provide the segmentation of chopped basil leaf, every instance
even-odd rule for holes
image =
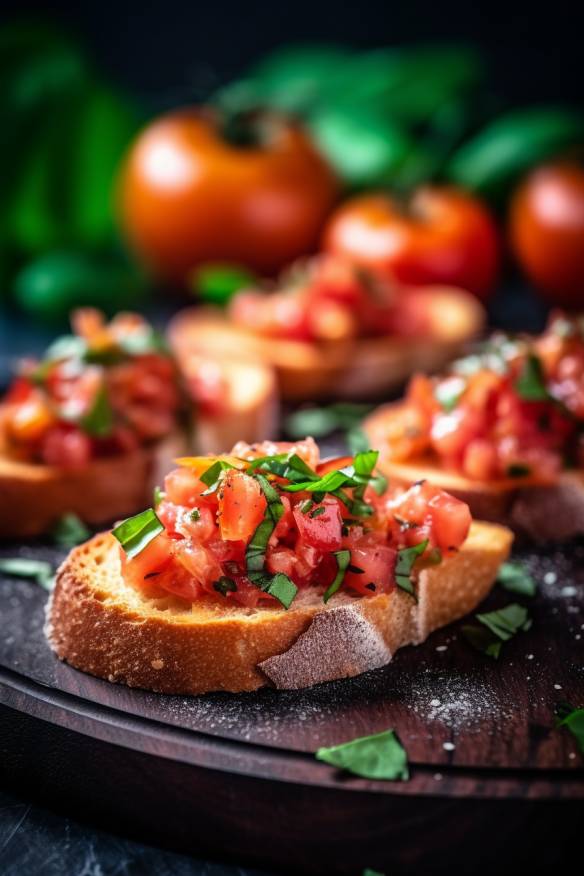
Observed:
[[[190,513],[190,517],[191,521],[195,522],[199,521],[201,516],[200,511],[198,508],[194,508]]]
[[[383,474],[378,473],[371,477],[370,481],[370,485],[378,496],[382,496],[387,490],[388,486],[388,480]]]
[[[112,534],[117,539],[129,558],[135,557],[157,536],[163,531],[164,527],[153,509],[147,509],[139,514],[127,519],[112,530]]]
[[[91,407],[87,413],[80,419],[79,424],[87,434],[93,437],[100,438],[105,438],[111,433],[114,422],[114,414],[108,398],[106,387],[102,385],[97,392],[93,400]]]
[[[426,561],[431,565],[438,565],[442,562],[443,558],[440,548],[434,546],[428,553],[426,557]]]
[[[355,739],[345,743],[328,748],[320,748],[316,753],[316,758],[360,777],[377,780],[399,780],[407,781],[409,777],[406,752],[392,729],[380,733]]]
[[[402,549],[397,554],[397,561],[395,571],[395,578],[397,586],[416,598],[415,588],[411,578],[411,574],[416,560],[424,552],[428,545],[428,539],[427,539],[411,547]]]
[[[314,480],[303,481],[282,485],[282,489],[289,492],[297,492],[301,491],[329,493],[333,493],[340,488],[344,486],[355,486],[358,484],[350,473],[340,470],[333,470]]]
[[[527,476],[531,474],[531,469],[529,465],[522,463],[511,463],[507,468],[507,476],[514,478]]]
[[[280,454],[269,457],[263,457],[252,461],[249,466],[248,473],[255,471],[273,474],[286,479],[293,483],[317,480],[319,479],[317,474],[296,454],[291,454]]]
[[[228,592],[233,592],[237,591],[237,586],[235,582],[230,578],[226,576],[221,576],[217,581],[213,582],[213,588],[224,596],[226,596]]]
[[[370,868],[367,868],[362,871],[362,876],[385,876],[385,874]]]
[[[224,460],[218,460],[202,473],[199,478],[208,488],[202,495],[207,495],[216,491],[217,487],[218,487],[221,474],[226,470],[234,468],[234,466]]]
[[[266,499],[267,505],[263,520],[256,529],[247,547],[245,557],[247,574],[251,582],[280,601],[285,608],[289,607],[297,593],[296,585],[284,574],[278,573],[272,576],[264,572],[265,556],[268,543],[274,529],[284,512],[284,507],[277,491],[262,475],[256,473],[254,476],[259,483]]]
[[[558,716],[557,727],[565,727],[574,735],[581,753],[584,755],[584,708],[574,708],[567,704],[562,704],[557,708]]]
[[[318,506],[311,512],[309,516],[313,519],[325,513],[326,509],[322,506]]]
[[[506,562],[501,565],[498,572],[497,581],[505,590],[527,596],[534,596],[537,588],[536,582],[521,563]]]
[[[531,353],[526,357],[515,383],[515,388],[519,396],[526,401],[544,401],[549,400],[550,396],[546,386],[543,370],[540,359],[535,354]]]
[[[309,499],[306,500],[306,501],[301,504],[300,509],[301,513],[305,514],[309,512],[313,506],[314,504],[313,500]]]
[[[466,387],[466,380],[460,376],[453,376],[439,382],[434,389],[434,396],[444,411],[449,413],[455,409]]]
[[[352,454],[363,452],[369,449],[369,439],[361,428],[357,427],[349,429],[346,433],[345,438],[349,449]]]
[[[159,505],[166,497],[166,494],[158,485],[154,487],[153,496],[153,504],[155,509],[157,509]]]
[[[361,421],[372,408],[369,404],[343,402],[324,407],[318,407],[304,408],[294,412],[285,419],[285,431],[293,438],[302,438],[309,434],[318,439],[340,430],[358,431],[358,425]],[[364,443],[351,452],[369,449],[368,441],[363,435]]]
[[[55,544],[67,548],[71,548],[79,544],[88,539],[90,535],[90,531],[80,518],[75,513],[66,513],[56,523],[52,529],[51,534]]]
[[[333,553],[337,563],[337,568],[338,570],[332,582],[327,589],[323,596],[323,600],[326,604],[332,596],[338,591],[341,586],[350,563],[351,555],[349,550],[345,549],[334,552]]]
[[[33,580],[46,590],[50,591],[54,585],[54,576],[51,564],[45,561],[21,557],[13,558],[0,558],[0,572],[10,576],[24,578]]]
[[[502,609],[483,614],[477,614],[476,619],[484,626],[480,627],[469,625],[462,626],[462,633],[472,646],[478,650],[495,659],[499,657],[501,651],[502,643],[509,640],[520,630],[527,631],[531,626],[531,620],[526,609],[515,602]]]

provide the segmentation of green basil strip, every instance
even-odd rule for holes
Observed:
[[[266,550],[271,536],[277,524],[284,512],[284,507],[277,491],[264,476],[256,473],[254,476],[259,483],[266,499],[267,505],[263,520],[256,529],[247,548],[245,556],[247,576],[253,584],[280,601],[287,610],[297,594],[297,587],[284,573],[278,573],[272,576],[264,571]]]
[[[219,484],[220,477],[223,471],[234,468],[234,466],[223,460],[218,460],[202,473],[199,478],[208,488],[202,495],[208,495],[211,493],[215,492]]]
[[[264,457],[251,461],[247,472],[261,471],[265,473],[273,474],[286,479],[293,483],[318,480],[318,475],[296,454],[285,453],[268,457]]]
[[[327,603],[332,596],[339,590],[343,582],[345,575],[350,563],[351,555],[350,550],[344,549],[332,553],[337,563],[337,572],[334,579],[325,592],[322,600]]]
[[[537,587],[536,582],[523,565],[519,563],[508,562],[501,564],[497,577],[497,582],[507,591],[531,597],[535,595]]]
[[[535,354],[531,353],[526,357],[515,383],[515,388],[519,396],[526,401],[545,401],[550,399],[550,395],[545,384],[545,379],[540,359]]]
[[[135,557],[157,536],[164,531],[164,527],[153,509],[147,509],[139,514],[127,519],[112,530],[112,534],[117,539],[129,558]]]
[[[581,753],[584,755],[584,708],[572,708],[569,704],[565,704],[559,710],[558,720],[556,724],[557,727],[566,727],[572,733],[576,740]]]
[[[87,540],[90,536],[90,531],[80,518],[75,513],[66,513],[56,522],[51,531],[51,535],[55,543],[59,546],[67,548],[71,548]]]
[[[159,505],[166,497],[166,493],[157,485],[155,485],[153,493],[153,504],[155,509],[157,509]]]
[[[104,438],[111,434],[114,423],[114,414],[108,398],[106,387],[102,385],[97,392],[90,409],[79,421],[79,424],[84,431],[91,436],[97,438]]]
[[[345,743],[331,747],[318,749],[315,756],[319,760],[361,777],[376,780],[400,780],[407,781],[409,777],[407,758],[406,752],[393,730],[387,730],[380,733],[355,739]]]
[[[416,559],[423,554],[428,545],[428,539],[425,540],[411,547],[398,551],[395,572],[396,585],[416,598],[415,588],[411,579],[411,575]]]
[[[16,557],[12,558],[0,558],[0,572],[10,576],[33,580],[44,589],[48,591],[52,590],[54,583],[54,576],[51,564],[45,561],[21,557]]]
[[[474,648],[496,660],[500,655],[502,644],[510,639],[520,630],[527,631],[531,625],[531,620],[526,609],[515,602],[503,608],[489,613],[475,615],[477,619],[483,626],[466,625],[462,627],[461,631],[464,636]]]

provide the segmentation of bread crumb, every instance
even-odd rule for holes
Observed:
[[[163,669],[164,665],[164,660],[160,659],[155,659],[151,661],[151,665],[153,669],[158,670],[159,670]]]
[[[562,688],[562,686],[558,684],[554,684],[554,689],[559,690],[563,689]]]

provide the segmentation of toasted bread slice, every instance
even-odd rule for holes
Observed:
[[[401,386],[414,370],[437,370],[461,351],[461,346],[479,332],[484,322],[484,312],[474,297],[460,290],[436,287],[429,298],[433,308],[433,338],[418,339],[389,336],[322,342],[308,342],[265,337],[242,328],[230,321],[220,311],[196,308],[184,310],[171,321],[168,332],[171,345],[180,360],[192,354],[223,355],[264,363],[275,368],[282,397],[291,402],[332,396],[353,399],[377,397]]]
[[[271,684],[283,689],[307,687],[320,682],[353,676],[388,663],[399,646],[422,643],[431,631],[460,617],[474,608],[489,592],[501,563],[507,558],[513,538],[509,530],[493,524],[473,523],[468,537],[458,554],[439,565],[420,569],[417,582],[418,602],[399,588],[388,594],[358,598],[341,591],[325,605],[321,594],[309,589],[300,593],[289,610],[270,608],[245,609],[212,598],[192,604],[176,598],[146,599],[124,582],[120,572],[119,546],[111,534],[101,534],[72,551],[59,570],[56,585],[48,607],[46,632],[50,645],[59,657],[79,669],[108,680],[165,693],[197,694],[216,690],[247,691]]]
[[[2,454],[0,441],[0,538],[24,538],[45,533],[65,513],[72,512],[91,525],[101,525],[132,514],[151,503],[154,485],[161,483],[176,457],[192,452],[203,454],[220,449],[227,450],[241,437],[249,443],[274,434],[277,417],[277,401],[275,379],[271,370],[259,364],[222,362],[209,365],[220,370],[225,393],[221,409],[214,413],[194,412],[194,427],[189,435],[179,430],[161,442],[121,455],[95,460],[83,467],[69,469],[19,461]],[[210,363],[196,362],[198,369]]]
[[[461,474],[443,469],[434,457],[426,456],[404,462],[393,460],[386,451],[385,427],[384,422],[387,413],[395,405],[388,405],[380,408],[365,420],[363,427],[371,442],[371,446],[380,451],[379,467],[390,480],[391,485],[408,486],[417,481],[428,480],[467,503],[474,518],[501,523],[535,540],[544,541],[561,541],[584,533],[584,470],[564,471],[555,482],[543,482],[531,477],[507,478],[490,481],[473,481]]]

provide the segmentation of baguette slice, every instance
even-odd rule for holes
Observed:
[[[418,603],[400,588],[390,593],[358,599],[340,591],[325,606],[320,593],[302,591],[288,611],[273,608],[245,609],[211,599],[191,604],[171,596],[163,599],[146,599],[124,583],[120,573],[119,546],[111,534],[101,534],[73,550],[58,571],[56,586],[48,605],[46,635],[56,655],[78,669],[108,680],[165,693],[198,694],[215,690],[248,691],[270,684],[282,689],[303,688],[321,682],[353,676],[388,663],[399,646],[422,643],[431,631],[468,613],[488,594],[500,565],[508,556],[512,540],[510,531],[494,524],[473,523],[469,536],[458,554],[440,565],[422,569],[417,576]]]
[[[311,342],[271,338],[256,334],[229,321],[223,313],[212,309],[190,308],[179,313],[169,324],[168,335],[172,347],[180,362],[191,354],[237,357],[244,360],[260,362],[275,369],[282,398],[288,401],[325,398],[331,396],[351,399],[372,398],[400,387],[415,370],[433,371],[439,369],[460,352],[463,345],[482,329],[485,314],[475,298],[463,290],[435,287],[428,296],[432,309],[434,337],[421,339],[388,336],[323,342]]]
[[[379,467],[390,480],[391,484],[408,486],[417,481],[426,479],[467,503],[474,518],[501,523],[530,538],[539,541],[562,541],[584,533],[584,470],[564,471],[555,482],[542,482],[530,477],[500,479],[493,481],[473,481],[458,473],[444,470],[431,455],[406,462],[393,461],[384,449],[387,445],[385,434],[385,415],[396,405],[386,405],[377,410],[364,421],[363,428],[373,447],[380,450]]]

